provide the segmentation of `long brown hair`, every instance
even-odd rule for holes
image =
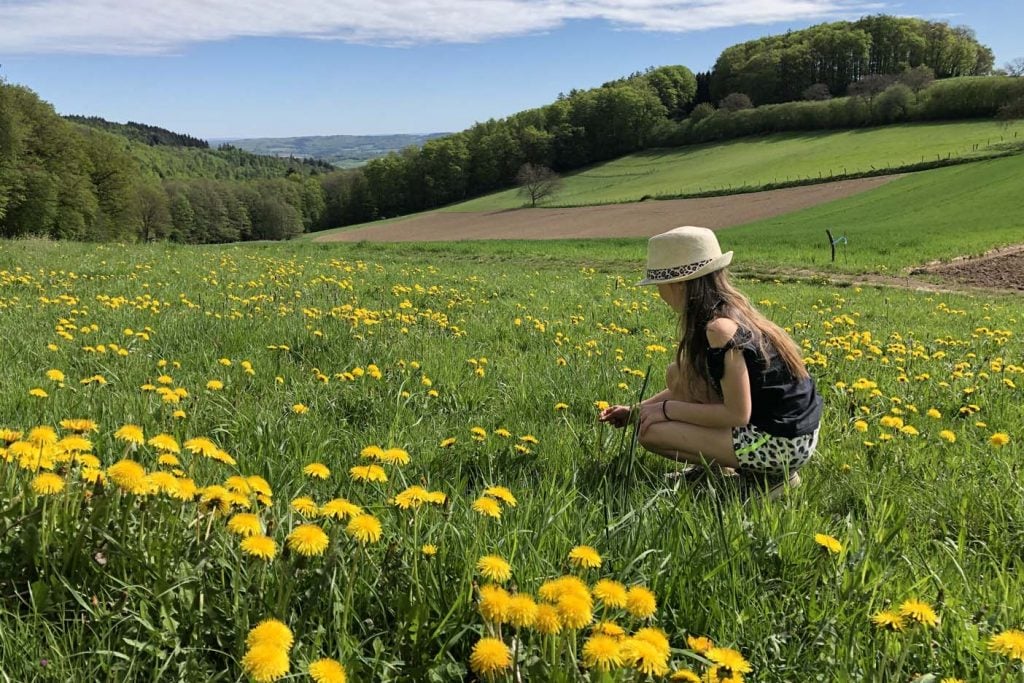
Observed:
[[[794,379],[802,379],[809,376],[799,348],[783,329],[768,319],[753,306],[746,297],[732,285],[724,268],[685,282],[685,300],[680,321],[681,333],[676,358],[679,369],[685,368],[684,356],[690,371],[683,374],[692,378],[703,377],[709,386],[713,386],[707,363],[709,348],[706,333],[707,324],[717,318],[726,317],[736,322],[748,342],[758,350],[761,357],[768,364],[774,355],[780,357]]]

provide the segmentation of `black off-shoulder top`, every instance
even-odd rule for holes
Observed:
[[[721,381],[724,375],[724,360],[726,352],[734,348],[741,349],[749,375],[752,404],[750,424],[772,435],[789,438],[810,434],[819,426],[822,410],[822,398],[817,392],[813,378],[795,379],[778,353],[771,353],[768,358],[763,357],[747,331],[742,328],[721,348],[711,347],[708,352],[707,363],[714,390],[722,396]]]

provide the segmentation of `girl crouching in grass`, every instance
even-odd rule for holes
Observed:
[[[639,419],[639,441],[647,450],[690,465],[689,472],[700,472],[708,465],[766,477],[774,485],[799,486],[798,470],[811,458],[817,444],[823,402],[802,360],[801,351],[787,333],[755,309],[745,296],[730,284],[726,270],[734,252],[722,253],[714,233],[706,228],[681,227],[651,238],[648,244],[647,276],[639,285],[657,285],[661,299],[679,314],[681,335],[675,359],[666,372],[666,389],[634,407],[616,405],[603,410],[598,419],[618,427]]]

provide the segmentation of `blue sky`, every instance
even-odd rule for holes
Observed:
[[[881,12],[945,20],[974,27],[981,41],[995,50],[998,65],[1024,55],[1024,2],[1013,0],[902,0],[395,0],[132,0],[0,0],[0,73],[7,81],[28,85],[62,112],[96,115],[116,121],[136,120],[207,138],[339,134],[412,133],[459,130],[479,121],[551,102],[559,92],[589,87],[648,66],[684,64],[696,71],[710,68],[722,48],[760,35],[804,27],[821,21]]]

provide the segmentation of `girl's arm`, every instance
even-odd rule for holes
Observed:
[[[724,402],[720,404],[699,404],[668,400],[664,407],[664,414],[672,420],[711,427],[736,427],[748,424],[751,415],[752,405],[749,377],[741,349],[733,348],[726,352],[724,362],[724,374],[721,384]],[[722,348],[734,337],[738,327],[735,322],[727,318],[718,318],[707,325],[707,337],[711,347]]]

